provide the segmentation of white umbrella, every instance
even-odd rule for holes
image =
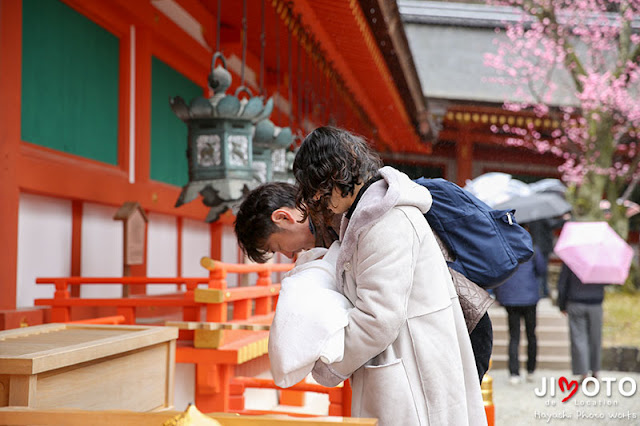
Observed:
[[[491,207],[517,196],[526,196],[533,193],[527,184],[514,178],[510,174],[499,172],[489,172],[467,181],[464,189],[470,192]]]
[[[529,184],[530,189],[534,192],[539,193],[546,192],[550,192],[562,194],[566,194],[567,187],[558,179],[550,178],[546,178]]]

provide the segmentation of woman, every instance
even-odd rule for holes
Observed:
[[[334,386],[351,376],[353,392],[352,415],[358,417],[377,417],[382,425],[484,425],[486,421],[473,355],[465,322],[445,261],[432,231],[423,215],[431,206],[431,197],[427,189],[413,182],[404,174],[390,167],[381,168],[381,161],[363,139],[341,129],[321,127],[309,134],[302,144],[294,162],[294,174],[299,185],[298,208],[344,215],[339,232],[341,246],[336,266],[337,288],[354,304],[345,333],[344,360],[327,365],[318,360],[313,375],[323,385]]]

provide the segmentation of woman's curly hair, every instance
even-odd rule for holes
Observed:
[[[293,172],[298,184],[298,191],[296,199],[296,205],[307,217],[309,208],[319,213],[324,213],[328,211],[327,203],[330,198],[334,187],[338,189],[343,197],[354,194],[355,185],[364,183],[376,174],[383,164],[377,153],[370,148],[364,138],[353,134],[345,130],[329,126],[324,126],[316,129],[307,136],[301,145],[296,155],[293,166]]]

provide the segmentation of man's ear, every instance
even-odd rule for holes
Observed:
[[[284,208],[279,208],[272,212],[271,217],[272,220],[276,225],[281,226],[287,224],[291,224],[295,223],[295,219],[289,210]]]

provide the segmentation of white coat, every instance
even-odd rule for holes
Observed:
[[[355,307],[349,314],[349,322],[345,332],[344,360],[327,365],[319,361],[314,369],[314,376],[322,385],[333,386],[350,376],[352,383],[352,417],[378,417],[380,426],[411,425],[487,425],[474,358],[463,314],[445,261],[431,229],[423,214],[431,207],[431,195],[427,189],[413,182],[404,174],[390,167],[380,169],[383,179],[372,184],[362,195],[350,219],[343,218],[340,232],[341,248],[336,266],[337,286]]]

